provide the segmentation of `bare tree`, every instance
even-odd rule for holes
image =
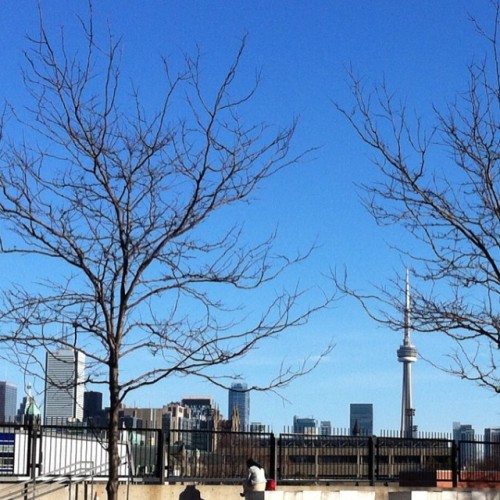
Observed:
[[[492,35],[488,34],[475,23],[479,32],[489,42],[490,52],[480,63],[474,62],[468,68],[469,81],[467,91],[458,93],[455,101],[443,110],[434,107],[435,126],[429,131],[424,129],[421,118],[409,112],[385,84],[368,91],[362,82],[351,73],[354,104],[352,110],[336,103],[336,108],[350,123],[358,135],[375,153],[375,164],[381,174],[380,182],[362,186],[364,203],[379,225],[399,224],[408,232],[417,244],[411,248],[397,247],[404,259],[410,263],[415,279],[422,284],[412,292],[412,328],[419,332],[436,332],[448,336],[455,345],[446,364],[438,363],[446,371],[500,393],[499,363],[500,332],[500,66],[498,33],[500,16],[500,3],[496,2]],[[402,277],[368,295],[353,290],[346,280],[337,276],[337,283],[346,292],[357,297],[371,316],[394,329],[403,329],[404,294]]]
[[[262,311],[251,310],[252,293],[279,278],[289,267],[306,259],[310,251],[291,257],[272,254],[275,234],[250,246],[245,242],[242,225],[236,224],[219,233],[207,222],[226,207],[248,200],[260,183],[303,158],[290,152],[295,125],[279,130],[262,123],[246,123],[239,114],[255,93],[258,77],[245,95],[231,96],[244,50],[244,41],[216,90],[209,98],[202,88],[199,57],[186,57],[184,70],[174,73],[165,59],[164,97],[153,114],[145,110],[138,89],[125,97],[121,86],[119,44],[110,35],[108,47],[97,46],[91,22],[82,22],[86,43],[85,54],[72,55],[63,40],[55,45],[42,25],[39,38],[31,39],[25,82],[32,99],[24,142],[3,139],[0,169],[0,218],[2,225],[1,253],[19,255],[38,263],[41,279],[30,287],[6,286],[3,292],[0,314],[3,355],[20,363],[33,373],[42,352],[68,346],[85,354],[87,361],[86,381],[105,386],[110,402],[108,499],[117,499],[119,462],[118,450],[120,406],[127,394],[176,374],[197,376],[224,387],[230,382],[221,368],[251,351],[259,342],[303,323],[332,299],[325,296],[304,306],[304,290],[280,291]],[[268,385],[252,389],[277,389],[314,367],[315,362],[294,367],[278,366],[276,376]]]

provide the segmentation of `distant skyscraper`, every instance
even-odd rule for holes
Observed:
[[[317,420],[312,417],[300,417],[294,416],[293,425],[293,432],[299,434],[305,434],[316,435],[318,432],[318,424]]]
[[[401,412],[401,437],[411,437],[414,435],[416,428],[413,423],[413,418],[415,414],[415,410],[412,403],[412,379],[411,364],[417,360],[417,352],[415,347],[411,344],[410,331],[410,313],[411,309],[410,298],[409,275],[407,270],[406,277],[406,299],[404,323],[405,323],[404,332],[404,339],[403,343],[399,348],[397,352],[398,361],[403,363],[402,401]]]
[[[188,396],[181,399],[181,404],[189,409],[189,410],[193,424],[196,429],[213,429],[217,427],[220,419],[220,412],[215,406],[213,398],[210,396]]]
[[[209,419],[213,414],[215,410],[215,406],[213,398],[210,396],[187,396],[181,399],[181,405],[189,407],[192,419],[205,420]]]
[[[475,441],[475,431],[473,427],[469,424],[462,424],[459,422],[453,422],[453,439],[456,441],[464,440]]]
[[[5,381],[0,381],[0,422],[14,422],[16,417],[17,405],[17,387],[14,385]]]
[[[350,431],[352,435],[360,435],[369,436],[373,435],[373,404],[363,403],[352,403],[350,406]]]
[[[484,439],[485,441],[496,442],[500,442],[500,427],[495,427],[497,428],[485,428],[484,433]]]
[[[32,393],[32,387],[30,383],[26,387],[26,396],[22,400],[20,406],[17,411],[16,420],[17,423],[30,423],[35,420],[40,420],[41,413],[39,408]]]
[[[456,442],[460,442],[460,447],[458,455],[459,457],[459,468],[467,468],[470,463],[475,463],[478,455],[478,445],[476,444],[475,431],[473,427],[469,424],[460,424],[460,422],[453,422],[453,438]]]
[[[157,429],[162,428],[163,422],[163,408],[137,407],[124,407],[119,410],[119,417],[120,427],[133,428],[133,427],[149,429]]]
[[[486,428],[484,432],[484,439],[485,443],[484,448],[484,457],[487,463],[495,464],[500,464],[500,427],[495,428]]]
[[[249,428],[250,432],[255,433],[265,433],[266,431],[266,425],[262,423],[258,422],[252,422]]]
[[[211,430],[218,429],[220,422],[220,411],[215,407],[213,398],[209,396],[190,396],[182,398],[181,404],[189,409],[191,416],[193,430]],[[191,432],[189,439],[191,440],[190,445],[192,449],[196,449],[204,451],[212,451],[215,446],[215,434],[203,432]]]
[[[247,431],[250,421],[250,395],[247,384],[238,382],[232,384],[228,394],[228,417],[230,418],[233,412],[233,408],[237,406],[240,419],[240,427],[242,431]]]
[[[331,435],[332,433],[332,426],[331,421],[321,421],[319,431],[320,435]]]
[[[192,427],[191,416],[191,411],[189,407],[182,405],[178,402],[172,402],[167,405],[164,405],[162,409],[163,413],[162,420],[162,429],[164,432],[168,432],[176,430],[190,429]],[[178,439],[173,439],[174,443]]]
[[[106,425],[104,413],[102,405],[102,400],[103,396],[101,392],[93,391],[84,391],[84,408],[83,417],[85,421],[91,422],[95,425]]]
[[[44,418],[46,424],[57,423],[63,423],[74,420],[83,421],[84,395],[84,387],[85,355],[74,349],[69,348],[60,350],[53,352],[48,352],[46,356],[45,389]]]

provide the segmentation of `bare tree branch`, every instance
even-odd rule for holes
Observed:
[[[353,110],[336,103],[336,108],[352,126],[362,141],[372,148],[376,155],[375,163],[382,175],[380,182],[362,186],[365,206],[380,225],[400,224],[420,244],[410,249],[397,247],[402,256],[411,263],[413,273],[423,284],[413,292],[412,323],[414,330],[425,333],[437,332],[446,335],[456,343],[456,349],[450,357],[451,365],[442,369],[500,393],[500,381],[498,357],[500,346],[500,108],[498,41],[500,3],[496,2],[492,34],[474,22],[479,32],[490,44],[489,58],[469,66],[469,86],[445,111],[435,108],[436,125],[426,134],[419,118],[410,116],[404,104],[397,101],[384,84],[370,93],[351,71]],[[374,293],[364,294],[352,289],[344,278],[337,275],[333,279],[344,292],[357,298],[371,317],[395,330],[403,327],[401,278],[396,278],[388,287],[377,287]],[[441,152],[446,163],[436,163],[435,152]],[[394,314],[394,303],[398,312]]]
[[[165,77],[163,98],[154,112],[146,111],[139,90],[135,87],[124,103],[120,65],[120,44],[110,34],[107,47],[97,46],[91,20],[82,24],[86,42],[86,54],[75,56],[67,49],[64,30],[56,45],[41,23],[39,38],[31,38],[24,80],[32,101],[25,125],[30,132],[28,142],[4,141],[0,157],[0,221],[2,228],[1,254],[30,257],[50,267],[40,269],[41,281],[28,288],[9,286],[3,289],[0,311],[0,336],[6,356],[26,366],[26,358],[39,360],[28,369],[35,374],[41,370],[39,353],[69,346],[87,355],[87,382],[107,386],[110,402],[110,467],[109,498],[115,498],[118,484],[118,410],[125,397],[131,392],[177,374],[198,376],[223,387],[229,384],[228,374],[213,370],[247,355],[259,342],[304,324],[310,316],[333,302],[332,293],[306,305],[306,290],[278,291],[261,312],[252,311],[252,293],[275,281],[291,268],[307,259],[313,248],[291,257],[272,253],[276,235],[248,245],[242,223],[217,232],[205,228],[215,213],[232,205],[249,201],[256,188],[272,175],[300,161],[308,151],[293,155],[291,145],[297,123],[281,129],[243,119],[240,110],[249,104],[257,89],[258,78],[243,95],[233,95],[234,84],[244,57],[245,38],[215,92],[207,95],[202,86],[199,56],[185,58],[185,67],[176,74],[164,59]],[[314,368],[317,362],[278,367],[274,380],[254,390],[278,389]],[[128,371],[123,369],[126,360],[146,356],[151,362]],[[323,355],[328,354],[333,346],[326,346]],[[173,113],[182,108],[184,117]]]

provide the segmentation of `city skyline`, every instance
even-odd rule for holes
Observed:
[[[289,422],[284,424],[282,429],[273,429],[265,422],[258,422],[250,419],[248,429],[252,432],[265,432],[271,429],[280,432],[286,432],[311,433],[312,428],[316,434],[350,434],[377,435],[373,427],[374,407],[372,403],[349,403],[349,425],[332,425],[332,420],[326,420],[319,416],[302,414],[293,416]],[[207,405],[218,411],[219,404],[212,395],[186,395],[179,401],[168,401],[159,402],[157,406],[148,407],[124,406],[123,416],[136,415],[142,421],[152,410],[159,411],[165,411],[169,408],[181,404],[192,408],[194,418],[205,418],[196,410],[202,405]],[[452,436],[454,440],[465,439],[472,439],[481,435],[487,440],[496,438],[500,430],[500,426],[492,424],[480,429],[469,423],[463,423],[455,420],[451,422],[448,430],[436,431],[437,434],[442,433]],[[105,420],[100,420],[105,413],[105,408],[102,403],[102,393],[98,391],[84,391],[83,396],[84,403],[82,408],[83,414],[82,421],[86,421],[85,411],[89,410],[90,415],[98,415],[97,425],[105,425]],[[0,414],[3,407],[2,393],[1,389],[3,384],[7,384],[17,393],[17,386],[6,381],[0,381]],[[386,432],[395,432],[399,430],[383,427],[378,430],[382,435]],[[14,417],[22,408],[26,398],[15,408]],[[155,412],[155,426],[160,428],[158,416]],[[230,419],[231,415],[225,415],[221,413],[219,418]],[[67,417],[60,415],[59,421]],[[426,430],[423,434],[427,432],[432,433],[432,430]],[[14,421],[15,417],[7,421]],[[412,434],[417,435],[417,430]],[[131,419],[129,424],[134,423]]]
[[[485,47],[469,19],[470,13],[486,26],[492,16],[487,2],[461,0],[407,4],[384,0],[375,4],[323,2],[291,6],[286,2],[257,1],[242,5],[215,2],[209,6],[186,2],[148,2],[143,6],[111,2],[94,6],[97,30],[109,23],[117,36],[123,36],[123,67],[137,77],[137,84],[145,94],[155,95],[157,88],[149,86],[157,74],[156,64],[162,54],[174,58],[199,46],[210,79],[215,79],[224,63],[231,60],[244,34],[248,33],[241,88],[259,73],[261,80],[255,104],[246,112],[281,127],[300,115],[295,143],[297,153],[316,147],[300,166],[275,178],[260,190],[248,208],[224,214],[230,224],[243,219],[250,238],[278,230],[278,251],[304,250],[317,241],[318,245],[310,260],[288,281],[330,291],[331,282],[317,278],[334,268],[346,269],[353,286],[365,289],[390,282],[396,272],[402,276],[408,264],[390,246],[396,242],[413,243],[396,227],[378,228],[359,202],[358,184],[380,180],[370,165],[371,153],[358,142],[351,130],[334,111],[332,101],[349,102],[348,68],[352,67],[367,85],[384,80],[411,109],[427,112],[435,105],[445,107],[467,84],[467,64],[483,55]],[[403,331],[393,332],[369,320],[359,304],[346,298],[281,339],[265,344],[221,375],[245,380],[250,385],[259,385],[271,379],[284,359],[300,365],[305,357],[313,360],[331,338],[337,347],[313,372],[276,393],[252,392],[252,421],[267,422],[276,429],[291,424],[294,415],[312,416],[320,420],[331,420],[334,427],[348,427],[350,402],[371,402],[374,406],[374,429],[399,429],[401,418],[401,365],[395,357]],[[413,368],[412,394],[420,431],[449,432],[455,419],[481,429],[499,425],[498,396],[435,369],[434,364],[446,365],[451,346],[442,336],[412,334],[420,358]],[[26,33],[37,32],[37,3],[30,0],[22,13],[14,0],[4,3],[0,56],[6,77],[0,84],[1,95],[16,105],[23,106],[21,67]],[[127,397],[126,404],[146,407],[161,394],[171,395],[167,399],[179,402],[185,394],[211,394],[223,406],[227,389],[215,388],[198,379],[177,377]],[[37,285],[39,261],[2,256],[0,271],[6,283]],[[53,31],[66,22],[69,41],[77,23],[73,6],[47,4],[46,22]],[[22,387],[31,382],[40,396],[44,385],[6,364],[4,378]],[[217,230],[220,219],[212,223]]]

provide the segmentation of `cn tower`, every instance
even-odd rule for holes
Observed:
[[[412,387],[411,366],[417,359],[417,352],[415,346],[411,345],[410,332],[410,312],[411,308],[410,297],[409,274],[407,269],[406,276],[406,298],[404,322],[404,341],[397,351],[398,362],[403,363],[402,401],[401,414],[401,437],[412,437],[416,428],[413,424],[413,418],[415,414],[415,410],[412,404]]]

